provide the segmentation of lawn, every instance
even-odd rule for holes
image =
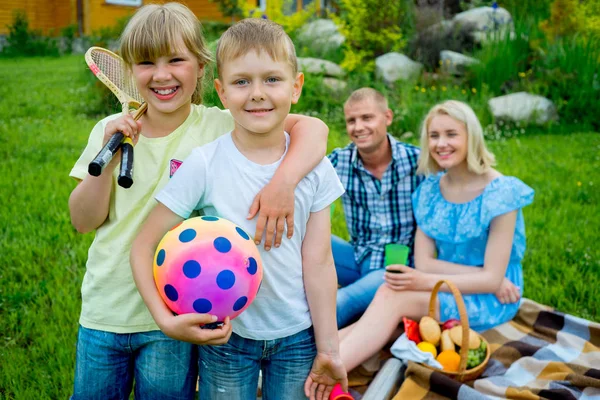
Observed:
[[[70,224],[67,205],[68,196],[75,183],[67,175],[83,148],[96,119],[88,115],[96,99],[90,93],[91,81],[82,56],[72,56],[56,59],[0,60],[0,198],[0,399],[65,399],[71,390],[81,283],[87,251],[94,235],[78,235]],[[591,132],[569,134],[526,133],[516,138],[489,143],[499,162],[499,169],[505,174],[519,177],[536,191],[534,204],[524,209],[528,238],[528,250],[524,261],[525,296],[581,317],[600,321],[600,253],[598,245],[600,220],[600,134]],[[335,208],[334,233],[346,235],[340,206]],[[330,133],[331,147],[346,143],[345,135],[337,128]]]

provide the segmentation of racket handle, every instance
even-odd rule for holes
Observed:
[[[113,157],[117,150],[120,144],[124,137],[124,134],[120,132],[116,132],[109,140],[106,144],[100,151],[88,166],[88,173],[93,176],[100,176],[103,170]]]
[[[133,144],[130,138],[126,137],[121,144],[121,159],[120,170],[117,183],[118,182],[119,186],[127,189],[131,187],[133,183],[133,177],[132,179],[133,169]]]

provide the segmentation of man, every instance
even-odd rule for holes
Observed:
[[[352,93],[344,105],[344,110],[347,132],[352,143],[344,148],[334,150],[329,156],[346,191],[342,197],[347,226],[352,241],[348,243],[332,235],[332,247],[340,288],[337,295],[337,319],[339,328],[344,327],[362,314],[372,300],[377,289],[383,283],[384,267],[384,250],[386,244],[399,243],[411,248],[409,263],[412,267],[412,249],[415,227],[412,209],[411,196],[421,180],[416,174],[419,151],[417,147],[399,142],[387,132],[387,127],[391,125],[393,116],[386,99],[380,92],[371,88],[361,88]]]

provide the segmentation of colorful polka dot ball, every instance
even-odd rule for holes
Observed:
[[[159,293],[169,308],[176,314],[195,313],[207,313],[217,316],[218,321],[222,321],[228,316],[232,319],[236,317],[250,305],[257,295],[263,276],[263,269],[258,249],[251,237],[240,227],[225,219],[213,216],[202,216],[189,219],[176,226],[166,233],[160,242],[155,253],[153,269],[154,277]]]

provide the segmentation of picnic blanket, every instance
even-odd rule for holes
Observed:
[[[492,355],[484,373],[478,379],[462,384],[414,362],[409,362],[405,376],[405,380],[393,400],[406,399],[455,399],[464,400],[490,398],[511,399],[600,399],[600,324],[562,313],[528,299],[524,299],[515,318],[509,322],[487,331],[483,335],[490,343]]]

